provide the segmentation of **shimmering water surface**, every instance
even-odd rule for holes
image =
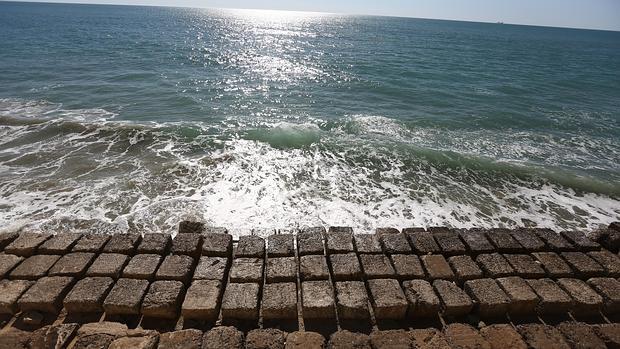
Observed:
[[[620,33],[493,24],[287,12],[45,4],[0,2],[0,225],[6,230],[24,229],[170,232],[181,218],[199,219],[240,232],[255,228],[290,228],[311,225],[351,225],[362,231],[378,226],[539,226],[555,228],[593,228],[620,218]]]

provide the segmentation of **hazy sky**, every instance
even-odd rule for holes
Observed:
[[[206,0],[62,0],[57,2],[160,5],[173,6],[236,8],[253,8],[363,14],[388,15],[429,18],[493,22],[501,21],[511,23],[569,27],[620,30],[620,0],[372,0]]]

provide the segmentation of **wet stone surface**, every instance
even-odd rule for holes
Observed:
[[[198,258],[201,254],[202,248],[202,240],[203,238],[201,234],[191,233],[187,233],[183,234],[177,234],[172,241],[171,253],[173,254],[190,256],[194,258]]]
[[[352,232],[347,230],[345,231],[337,230],[328,232],[325,236],[326,242],[326,246],[328,254],[343,254],[354,251]]]
[[[184,220],[186,221],[181,221],[179,224],[178,235],[187,234],[200,234],[204,232],[206,228],[206,225],[202,222],[192,221]]]
[[[557,252],[562,251],[570,251],[574,250],[574,246],[559,234],[549,229],[532,229],[531,231],[538,235],[538,237],[546,243],[547,247],[553,251]]]
[[[542,267],[529,255],[523,254],[506,254],[504,256],[508,262],[512,267],[517,275],[526,278],[543,278],[546,274]]]
[[[466,246],[468,250],[475,254],[494,252],[495,248],[486,237],[483,231],[475,229],[466,230],[464,229],[459,229],[457,232],[459,236]]]
[[[407,237],[413,249],[416,253],[420,255],[424,255],[430,253],[439,253],[440,249],[430,232],[408,229],[404,229],[403,232]]]
[[[111,236],[109,240],[103,249],[103,252],[108,253],[118,253],[122,254],[129,255],[133,254],[135,249],[140,241],[141,237],[139,234],[116,234]]]
[[[460,239],[458,233],[454,232],[447,229],[439,229],[436,231],[432,231],[434,237],[437,243],[441,249],[443,254],[447,256],[463,254],[467,251],[464,245]]]
[[[561,255],[567,263],[579,277],[584,278],[600,276],[604,275],[605,269],[593,259],[584,253],[580,252],[562,252]]]
[[[297,240],[298,252],[300,256],[309,255],[322,255],[324,252],[323,240],[323,236],[325,233],[325,229],[322,227],[315,227],[313,228],[306,228],[299,232],[297,236]]]
[[[361,254],[377,254],[382,253],[382,248],[377,235],[375,234],[357,234],[353,237],[355,238],[355,243],[357,252]]]
[[[104,247],[107,243],[110,238],[110,235],[96,234],[84,234],[73,247],[72,250],[74,252],[91,252],[98,253],[102,251]]]
[[[369,254],[364,255],[359,255],[364,275],[367,279],[388,278],[395,278],[395,273],[394,269],[392,266],[390,261],[387,256],[380,254],[373,255]]]
[[[525,229],[518,229],[510,231],[513,237],[526,251],[531,252],[542,251],[546,249],[546,245],[537,235],[532,232]]]
[[[380,237],[380,241],[384,252],[387,254],[406,254],[411,253],[412,250],[405,235],[400,233],[394,234],[385,234]]]
[[[491,254],[485,254],[479,255],[476,259],[476,261],[483,271],[487,277],[494,278],[513,276],[515,272],[506,259],[501,255],[497,253]]]
[[[497,251],[504,253],[519,253],[524,251],[523,247],[517,242],[512,235],[509,230],[503,229],[491,229],[486,231],[486,234],[489,240],[495,247]]]

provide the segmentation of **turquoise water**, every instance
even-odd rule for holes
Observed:
[[[593,228],[620,218],[620,33],[566,29],[396,18],[267,11],[221,10],[0,2],[0,225],[8,229],[127,231],[169,231],[182,218],[199,219],[238,230],[288,228],[310,225],[350,225],[362,231],[378,226],[542,226],[556,229]]]

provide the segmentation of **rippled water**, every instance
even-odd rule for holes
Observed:
[[[170,232],[181,218],[199,219],[237,231],[314,225],[351,225],[362,231],[378,226],[539,226],[555,228],[592,228],[620,218],[620,33],[459,22],[286,12],[14,3],[0,1],[0,226],[10,229]]]

